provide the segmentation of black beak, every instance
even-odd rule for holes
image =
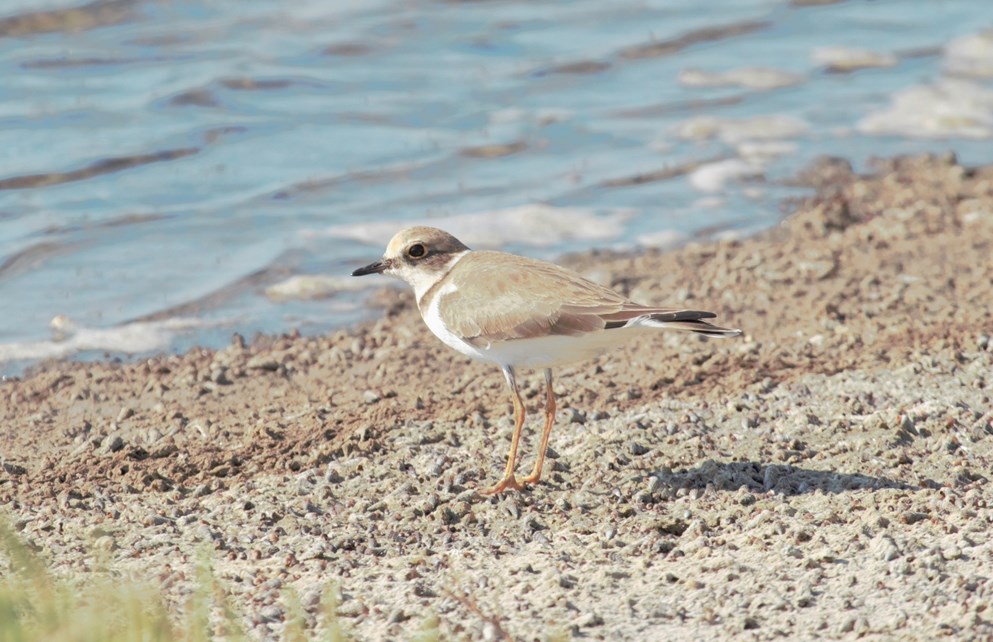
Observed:
[[[361,276],[376,273],[381,273],[388,268],[388,264],[384,261],[380,260],[363,267],[355,270],[352,272],[352,276]]]

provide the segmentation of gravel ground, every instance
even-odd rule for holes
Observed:
[[[776,229],[745,240],[694,243],[673,252],[628,254],[593,252],[562,261],[640,301],[717,310],[719,323],[746,330],[741,340],[719,341],[666,333],[557,374],[560,414],[541,486],[484,500],[473,491],[498,479],[510,436],[510,400],[497,368],[468,361],[440,344],[424,329],[408,294],[386,289],[375,297],[384,315],[374,323],[324,337],[272,337],[134,363],[52,363],[0,386],[0,500],[15,528],[63,574],[77,574],[103,564],[121,575],[154,579],[177,609],[193,588],[197,553],[211,549],[216,573],[256,639],[278,638],[287,610],[281,595],[292,586],[311,618],[329,581],[341,588],[340,619],[355,639],[408,639],[435,627],[444,639],[901,639],[990,639],[993,635],[993,510],[988,480],[993,474],[993,418],[989,377],[993,369],[993,168],[963,168],[950,156],[877,161],[870,176],[855,176],[843,162],[824,160],[797,178],[818,190]],[[531,463],[542,401],[539,375],[524,384],[531,414],[522,470]]]

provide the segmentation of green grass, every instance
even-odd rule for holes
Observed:
[[[0,519],[0,642],[206,642],[212,640],[235,642],[249,639],[241,616],[231,603],[229,594],[214,575],[207,556],[202,556],[197,568],[197,587],[178,619],[171,618],[161,593],[152,585],[125,581],[106,570],[86,574],[85,579],[67,580],[54,577],[38,555],[15,534],[5,520]],[[294,592],[288,591],[282,596],[287,619],[282,638],[288,642],[315,640],[342,642],[348,639],[337,617],[337,588],[330,585],[325,591],[316,625],[308,628],[302,604]]]

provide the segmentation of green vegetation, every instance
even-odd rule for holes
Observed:
[[[197,566],[197,588],[184,607],[182,620],[170,620],[162,595],[151,585],[125,581],[106,571],[87,574],[85,581],[70,581],[53,577],[39,556],[16,535],[5,521],[0,518],[0,642],[205,642],[216,639],[234,642],[248,639],[241,616],[231,604],[228,593],[214,575],[206,555]],[[289,642],[316,640],[343,642],[347,639],[337,618],[337,589],[332,586],[326,590],[316,625],[308,629],[303,608],[295,593],[289,592],[283,595],[286,618],[283,638]]]

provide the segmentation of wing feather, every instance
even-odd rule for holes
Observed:
[[[444,295],[439,303],[439,312],[453,330],[470,343],[479,343],[526,338],[547,334],[576,336],[603,329],[607,323],[601,315],[616,312],[634,304],[621,295],[554,264],[497,252],[472,252],[464,257],[450,277],[455,289]]]
[[[439,313],[451,330],[471,344],[483,347],[490,343],[546,335],[577,336],[610,328],[624,327],[628,322],[644,318],[668,327],[706,333],[708,329],[720,329],[701,320],[717,316],[711,312],[640,305],[613,291],[554,264],[504,253],[478,251],[467,254],[449,277],[454,289],[440,295]]]

